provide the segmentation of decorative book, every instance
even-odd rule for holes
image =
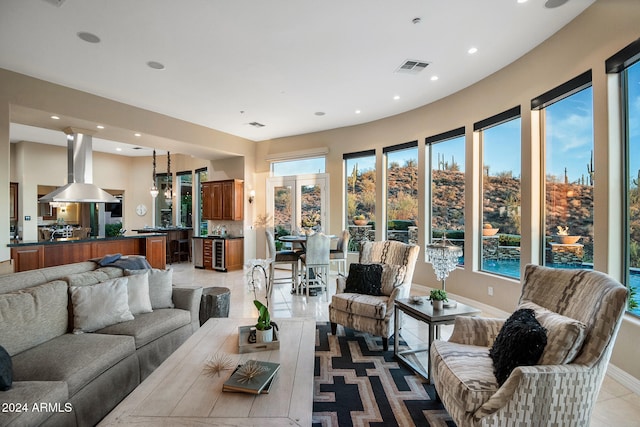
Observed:
[[[228,380],[223,383],[223,391],[243,392],[253,394],[267,393],[273,379],[280,367],[280,363],[253,360],[249,360],[242,365],[239,365],[237,369],[232,373]]]

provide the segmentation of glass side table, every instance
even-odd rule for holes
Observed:
[[[394,306],[394,358],[430,382],[429,376],[431,368],[429,350],[433,340],[440,338],[440,325],[454,324],[456,316],[474,316],[480,314],[480,310],[470,306],[460,303],[455,307],[450,308],[446,307],[441,310],[434,310],[430,302],[427,297],[422,297],[423,304],[417,304],[410,298],[396,300]],[[411,349],[400,351],[398,347],[399,337],[399,320],[401,313],[405,314],[428,325],[428,346],[424,348]],[[409,355],[427,351],[427,369],[406,357]]]

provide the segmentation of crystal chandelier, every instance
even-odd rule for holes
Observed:
[[[151,186],[150,191],[151,197],[155,199],[158,195],[159,191],[156,185],[156,152],[154,148],[153,153],[153,163],[152,184],[152,188]]]
[[[446,233],[444,233],[441,242],[427,245],[426,252],[427,262],[431,263],[434,269],[437,279],[442,282],[442,290],[446,291],[445,281],[451,271],[455,270],[458,264],[459,257],[463,255],[462,248],[454,245],[446,239]],[[455,307],[456,305],[455,301],[449,300],[449,302],[445,303],[445,307]]]

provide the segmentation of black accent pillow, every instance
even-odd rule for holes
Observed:
[[[6,391],[10,389],[12,385],[12,361],[10,356],[6,350],[0,345],[0,391]]]
[[[505,382],[515,367],[536,365],[539,360],[547,343],[546,329],[538,322],[532,309],[518,309],[505,322],[489,351],[490,356],[493,362],[494,374],[500,386]]]
[[[381,281],[383,268],[381,264],[362,264],[352,263],[350,266],[345,288],[345,292],[350,293],[357,293],[378,296],[382,295],[381,290],[382,286]]]

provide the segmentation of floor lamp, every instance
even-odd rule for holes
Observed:
[[[454,245],[446,239],[446,234],[443,234],[443,238],[440,242],[427,245],[426,250],[427,261],[431,263],[436,274],[437,279],[442,282],[442,290],[446,291],[446,286],[445,281],[451,271],[455,270],[458,264],[458,259],[463,253],[462,248]],[[444,306],[449,308],[457,306],[457,302],[448,298],[448,301],[444,303]]]

